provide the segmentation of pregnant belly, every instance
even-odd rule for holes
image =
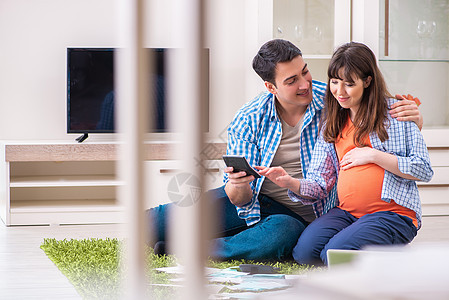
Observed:
[[[337,190],[341,208],[346,210],[354,214],[363,214],[370,213],[372,209],[378,205],[381,200],[381,195],[384,173],[384,169],[375,164],[366,164],[368,165],[357,166],[347,170],[340,170],[337,186]]]

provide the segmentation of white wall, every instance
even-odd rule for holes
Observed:
[[[1,108],[0,113],[0,139],[62,139],[73,138],[66,135],[66,46],[107,46],[114,45],[116,40],[114,30],[114,12],[109,0],[82,0],[78,1],[56,0],[1,0],[0,5],[0,39],[1,43],[0,54],[0,93]]]
[[[62,140],[73,141],[77,135],[67,135],[66,130],[66,48],[75,46],[98,47],[116,47],[118,43],[116,8],[116,2],[111,0],[0,0],[0,139],[23,140]],[[206,46],[210,48],[211,69],[210,74],[210,119],[211,139],[216,136],[225,129],[238,108],[265,88],[251,69],[251,61],[260,46],[258,27],[258,11],[257,6],[260,0],[210,0],[208,9],[209,23],[207,27],[208,37]],[[149,46],[160,47],[171,47],[176,43],[171,38],[171,32],[176,29],[169,23],[172,12],[171,2],[167,0],[154,0],[154,8],[161,12],[149,21]],[[88,140],[103,139],[105,136],[93,136]]]

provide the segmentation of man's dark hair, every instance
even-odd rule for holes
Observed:
[[[281,62],[287,62],[292,60],[299,55],[302,56],[300,49],[290,42],[285,40],[279,39],[275,39],[267,42],[262,46],[253,60],[253,68],[258,75],[265,81],[275,84],[275,73],[276,65]]]

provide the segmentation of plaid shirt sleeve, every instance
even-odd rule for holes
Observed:
[[[228,130],[228,138],[227,155],[244,155],[250,165],[258,165],[260,161],[260,155],[258,151],[257,146],[252,140],[252,131],[245,121],[238,117],[230,126]],[[237,210],[239,217],[245,219],[248,225],[256,223],[260,220],[260,206],[257,199],[256,191],[256,184],[257,180],[253,180],[250,184],[253,194],[251,201],[247,204],[237,208]],[[226,183],[229,179],[227,174],[225,174],[224,182]]]
[[[370,140],[373,147],[378,150],[396,155],[398,162],[398,167],[401,172],[412,176],[422,181],[430,181],[433,175],[433,171],[431,167],[429,154],[423,137],[417,125],[413,122],[407,122],[399,121],[389,116],[387,127],[388,139],[382,143],[377,135],[373,133],[370,134]],[[392,99],[388,99],[389,106],[393,103],[398,100]]]
[[[389,153],[394,154],[398,160],[398,167],[401,172],[415,177],[419,180],[426,181],[430,181],[434,174],[431,165],[428,150],[422,135],[415,123],[411,122],[403,122],[389,117],[389,122],[387,129],[389,137],[385,142],[381,142],[377,135],[371,133],[370,138],[373,148]],[[397,204],[415,211],[418,222],[418,230],[421,226],[421,220],[422,216],[421,203],[418,189],[415,181],[406,179],[387,171],[385,171],[381,197],[384,201],[389,202],[393,199]],[[388,99],[390,106],[396,99]]]
[[[292,201],[296,202],[300,201],[304,204],[314,204],[318,205],[317,210],[321,212],[325,211],[323,205],[325,205],[322,200],[328,197],[330,192],[332,191],[337,180],[339,167],[334,145],[330,143],[325,142],[321,134],[315,145],[312,155],[310,166],[305,178],[300,180],[300,186],[299,195],[291,191],[288,192]],[[303,197],[309,197],[312,199],[305,198]]]
[[[231,123],[228,129],[228,137],[227,154],[234,155],[241,155],[245,156],[249,164],[253,166],[257,165],[266,166],[270,164],[282,137],[280,121],[275,116],[275,108],[272,93],[264,92],[240,109]],[[245,220],[248,226],[252,225],[260,221],[260,206],[258,197],[263,181],[263,177],[250,182],[250,184],[253,194],[251,200],[248,204],[236,208],[239,217]],[[228,182],[228,176],[224,173],[224,183]]]
[[[430,159],[427,148],[421,133],[415,123],[411,122],[404,122],[403,126],[406,138],[404,139],[406,152],[401,155],[397,155],[398,161],[398,167],[401,172],[412,176],[422,181],[429,182],[433,175],[433,171],[431,167]]]

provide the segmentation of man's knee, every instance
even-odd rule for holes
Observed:
[[[228,198],[228,197],[225,191],[225,185],[224,185],[214,189],[211,189],[205,192],[206,199],[212,200],[217,199]]]
[[[306,226],[301,222],[291,216],[278,214],[279,215],[272,215],[268,216],[265,220],[266,224],[271,227],[271,230],[273,234],[277,235],[279,240],[281,244],[288,245],[289,248],[293,249],[297,242],[301,234],[304,230]]]

